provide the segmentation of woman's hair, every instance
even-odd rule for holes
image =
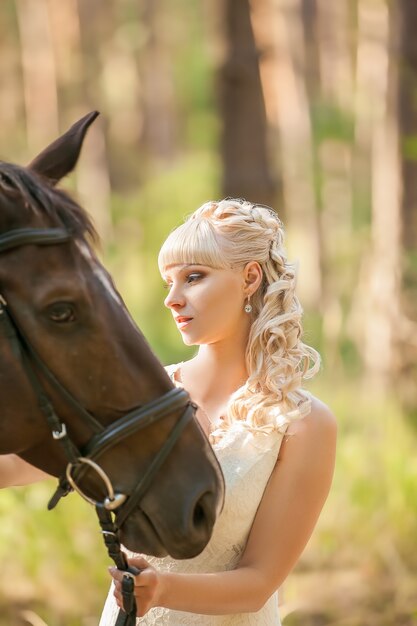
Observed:
[[[170,234],[161,249],[158,260],[161,270],[169,264],[178,263],[202,264],[217,268],[244,268],[248,262],[257,261],[262,269],[263,275],[262,283],[251,299],[253,320],[251,326],[246,352],[248,379],[231,397],[226,418],[220,430],[227,430],[232,422],[239,421],[250,430],[268,432],[273,429],[283,427],[293,418],[309,414],[311,401],[307,393],[301,389],[303,379],[311,378],[320,367],[320,357],[316,351],[302,342],[302,308],[295,293],[296,283],[296,267],[288,262],[283,244],[284,238],[283,226],[276,213],[271,208],[239,199],[226,199],[218,202],[208,202],[195,211],[184,223]]]

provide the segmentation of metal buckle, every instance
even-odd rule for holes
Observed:
[[[56,430],[52,431],[52,436],[54,440],[58,440],[62,439],[67,436],[67,431],[66,426],[63,422],[61,425],[61,430]]]
[[[79,457],[75,463],[68,463],[66,470],[66,478],[73,489],[85,500],[94,506],[106,509],[112,511],[122,505],[127,498],[127,495],[123,494],[115,494],[113,487],[109,478],[102,468],[98,464],[86,457]],[[79,465],[80,464],[87,464],[93,469],[94,469],[105,485],[108,495],[101,503],[88,496],[78,487],[71,473],[74,466]]]

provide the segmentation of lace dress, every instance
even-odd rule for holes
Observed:
[[[191,559],[175,560],[169,557],[162,558],[146,557],[149,563],[160,570],[187,573],[207,573],[231,570],[237,565],[244,549],[257,510],[270,475],[276,462],[286,425],[277,426],[272,432],[251,433],[236,422],[213,447],[224,474],[226,491],[224,508],[215,525],[211,539],[201,554]],[[185,626],[189,625],[210,626],[280,626],[278,607],[278,595],[276,591],[259,612],[228,615],[205,615],[178,611],[157,607],[151,610],[142,618],[137,619],[137,626]],[[104,608],[99,626],[114,626],[118,612],[118,608],[114,598],[112,584]],[[171,366],[167,369],[176,384],[174,377],[177,366]]]

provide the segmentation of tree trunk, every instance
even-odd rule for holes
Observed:
[[[46,0],[16,0],[16,8],[19,26],[24,88],[28,149],[30,156],[34,156],[39,151],[43,149],[59,132],[58,113],[58,101],[55,68],[55,58],[52,44],[47,2]]]
[[[141,6],[142,20],[147,33],[147,37],[139,63],[142,82],[143,116],[142,142],[145,154],[149,156],[153,167],[159,164],[165,165],[171,162],[175,156],[177,134],[172,62],[164,38],[167,31],[167,26],[164,22],[165,16],[163,2],[159,0],[145,0]]]
[[[403,403],[406,409],[415,415],[417,411],[417,264],[417,105],[417,44],[415,34],[415,29],[417,22],[417,3],[404,0],[400,0],[391,7],[392,20],[398,24],[399,73],[399,87],[398,91],[399,103],[398,117],[400,132],[401,147],[402,197],[401,209],[402,221],[403,264],[404,270],[402,278],[402,317],[400,326],[401,366],[400,380]]]
[[[367,102],[357,127],[363,134],[360,140],[363,147],[369,138],[371,147],[372,204],[371,225],[371,244],[369,252],[364,256],[354,303],[354,331],[365,368],[364,386],[372,388],[383,395],[389,391],[399,369],[398,332],[400,316],[400,227],[401,221],[400,206],[401,183],[397,115],[397,94],[398,84],[396,68],[389,53],[396,36],[395,25],[389,17],[386,5],[377,5],[369,0],[361,0],[359,9],[360,41],[364,54],[357,68],[361,73],[359,84],[363,90],[358,96],[359,101]]]
[[[82,155],[82,164],[77,170],[76,178],[78,191],[86,207],[92,214],[98,231],[105,242],[113,237],[112,219],[110,207],[110,175],[108,163],[106,144],[105,120],[101,118],[94,126],[84,147]],[[105,6],[97,0],[91,0],[87,3],[78,0],[77,5],[73,4],[74,18],[78,18],[80,38],[79,43],[81,53],[85,61],[79,81],[79,88],[80,98],[90,110],[94,110],[101,99],[98,94],[101,86],[99,81],[102,71],[100,50],[104,48],[114,27],[113,12],[113,4],[109,3]]]
[[[0,21],[0,143],[2,156],[18,163],[21,159],[21,152],[24,152],[27,159],[26,141],[22,141],[22,128],[25,118],[25,105],[23,95],[21,52],[18,43],[19,39],[18,26],[15,16],[15,10],[5,10]]]
[[[280,138],[282,179],[285,208],[285,219],[289,235],[289,243],[301,265],[298,288],[301,299],[305,306],[321,311],[323,301],[320,244],[321,235],[314,188],[313,141],[305,68],[305,35],[303,29],[301,0],[285,0],[276,4],[274,24],[277,42],[276,60],[277,124]]]
[[[270,0],[251,0],[250,5],[251,9],[250,14],[256,47],[258,51],[258,56],[260,76],[266,116],[267,132],[267,142],[270,158],[270,164],[274,172],[275,196],[273,205],[278,212],[281,219],[285,222],[285,207],[283,195],[283,188],[280,159],[281,151],[278,123],[278,117],[277,104],[279,95],[276,77],[277,71],[278,43],[279,44],[275,26],[276,10],[274,2]]]
[[[352,143],[347,120],[351,119],[352,109],[353,56],[351,52],[347,34],[351,32],[349,16],[349,0],[342,0],[332,3],[321,0],[302,0],[301,5],[303,21],[305,49],[303,66],[311,120],[315,127],[311,141],[311,156],[314,181],[316,230],[318,240],[317,251],[322,278],[321,307],[323,318],[323,336],[325,341],[327,366],[333,368],[342,366],[339,349],[343,327],[343,315],[342,304],[347,285],[352,279],[352,270],[345,273],[345,280],[341,280],[339,262],[340,256],[351,257],[352,217],[351,168],[352,158]]]
[[[226,57],[219,73],[219,95],[221,116],[223,124],[221,150],[223,165],[223,192],[224,196],[244,197],[249,201],[262,203],[270,205],[274,205],[276,186],[271,175],[267,142],[267,128],[265,110],[259,68],[259,57],[255,42],[251,21],[249,0],[224,0],[224,16],[226,47]]]
[[[407,250],[415,251],[417,244],[417,113],[417,40],[416,36],[417,16],[417,3],[409,0],[398,0],[397,7],[392,9],[397,11],[400,31],[399,42],[399,119],[402,147],[402,167],[403,187],[402,210],[404,227],[403,232],[403,241]]]

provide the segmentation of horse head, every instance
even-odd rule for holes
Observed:
[[[223,482],[221,472],[211,448],[194,417],[194,407],[184,392],[175,388],[128,312],[111,278],[95,252],[96,233],[88,215],[68,194],[54,186],[76,165],[87,129],[97,116],[95,112],[86,116],[47,148],[27,168],[0,161],[0,398],[0,454],[14,453],[47,472],[60,478],[63,490],[71,485],[99,507],[113,509],[121,540],[130,549],[160,556],[168,553],[178,559],[197,555],[207,544],[223,499]]]

